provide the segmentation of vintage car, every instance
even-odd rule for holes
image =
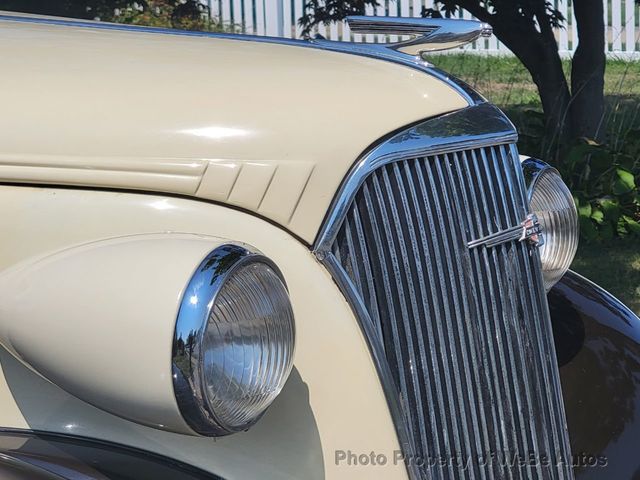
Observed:
[[[429,51],[458,46],[491,33],[487,25],[472,21],[353,17],[350,22],[353,33],[401,35],[399,44],[374,44],[269,38],[178,31],[2,13],[0,23],[0,477],[14,479],[414,479],[435,478],[504,479],[638,478],[640,433],[640,320],[615,298],[569,268],[578,245],[578,221],[571,194],[553,167],[517,153],[517,132],[503,113],[466,85],[424,60]]]

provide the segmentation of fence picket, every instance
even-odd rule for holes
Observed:
[[[254,23],[254,10],[256,2],[249,0],[243,0],[243,13],[245,32],[249,34],[255,34]]]
[[[327,26],[323,24],[319,24],[317,28],[317,33],[323,37],[326,38],[328,37],[327,28]]]
[[[294,38],[301,38],[302,30],[297,22],[303,14],[307,0],[208,0],[212,17],[219,19],[223,24],[240,28],[246,33]],[[637,21],[639,7],[634,0],[603,0],[605,31],[605,50],[609,55],[631,59],[640,59],[640,51],[637,47],[640,31]],[[371,16],[391,16],[420,17],[423,8],[433,8],[435,0],[379,0],[377,8],[367,4],[365,14]],[[564,28],[558,29],[557,35],[559,51],[564,56],[571,55],[578,45],[577,28],[573,7],[573,3],[581,0],[553,0],[552,4],[557,8],[565,19]],[[352,34],[344,21],[327,26],[323,25],[318,26],[317,33],[333,40],[340,40],[371,43],[378,42],[399,41],[399,36],[369,35]],[[464,50],[490,54],[508,53],[508,49],[495,36],[487,40],[483,38]],[[457,17],[465,19],[473,19],[469,12],[463,10]]]
[[[422,1],[420,0],[412,0],[412,16],[415,17],[419,17],[421,16],[422,6]]]
[[[612,51],[622,51],[622,26],[621,1],[613,1],[611,5],[611,12],[612,20],[611,35],[613,36],[612,41]]]
[[[410,9],[409,6],[409,0],[399,0],[398,7],[398,14],[399,16],[410,17],[411,15]]]
[[[304,13],[304,11],[306,4],[305,0],[295,1],[293,6],[293,10],[295,22],[295,38],[302,38],[302,28],[299,26],[298,21]]]
[[[241,28],[244,33],[244,25],[242,15],[242,0],[233,0],[232,4],[231,15],[233,24]],[[249,1],[251,0],[246,0]]]
[[[255,31],[255,35],[266,35],[265,23],[265,19],[264,0],[256,0],[255,5],[256,18]]]
[[[212,18],[216,19],[220,18],[220,6],[221,0],[210,0],[208,3],[209,9],[209,13],[211,17]]]
[[[330,39],[335,41],[339,40],[338,23],[336,22],[332,22],[329,26],[329,37]]]
[[[609,18],[608,0],[603,0],[603,18],[605,29],[605,51],[610,51],[611,32]]]
[[[288,38],[292,38],[294,33],[293,31],[292,14],[292,2],[295,0],[281,0],[282,4],[282,12],[284,37]]]
[[[269,36],[280,36],[282,35],[280,19],[280,9],[276,8],[272,8],[273,6],[271,2],[264,4],[265,10],[265,34]]]
[[[637,33],[636,32],[636,20],[635,22],[636,14],[636,6],[634,0],[626,0],[625,7],[625,25],[626,41],[625,50],[628,52],[635,52],[636,50]]]
[[[388,16],[396,17],[399,16],[398,6],[399,7],[398,1],[394,0],[387,0],[387,6]],[[398,42],[400,38],[396,35],[392,35],[390,36],[389,37],[389,41],[392,42]]]
[[[374,7],[369,4],[367,4],[365,8],[365,15],[370,16],[376,15],[375,14]],[[370,34],[366,34],[368,35],[365,35],[365,42],[369,43],[373,43],[375,40],[375,36]]]
[[[559,50],[562,52],[569,52],[568,33],[567,24],[565,23],[564,27],[559,29]],[[557,7],[561,13],[566,22],[568,22],[568,0],[558,0]]]
[[[386,16],[386,10],[383,1],[383,3],[378,5],[375,9],[375,15],[378,16]],[[375,35],[375,41],[378,43],[383,43],[387,41],[386,38],[382,35]]]
[[[231,5],[228,0],[224,0],[220,5],[219,19],[221,19],[221,23],[226,26],[232,25],[231,10]]]
[[[573,9],[573,5],[576,0],[572,0],[571,5],[571,23],[570,21],[572,37],[571,38],[571,50],[572,52],[576,50],[578,43],[577,22],[576,24],[575,18],[575,14]]]

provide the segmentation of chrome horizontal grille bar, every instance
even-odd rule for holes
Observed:
[[[354,304],[363,310],[370,344],[380,352],[399,399],[400,416],[408,428],[407,449],[423,462],[413,471],[419,478],[524,479],[573,479],[569,445],[550,322],[537,251],[527,243],[515,239],[497,245],[469,248],[469,243],[504,230],[520,228],[528,212],[524,185],[516,149],[508,143],[393,160],[374,168],[359,185],[329,249],[335,276],[343,275]]]

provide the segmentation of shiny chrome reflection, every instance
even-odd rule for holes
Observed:
[[[481,104],[429,120],[397,134],[366,153],[346,178],[315,244],[315,252],[331,273],[351,305],[370,346],[405,455],[411,458],[461,458],[469,461],[463,473],[452,464],[408,464],[410,478],[539,478],[572,479],[571,464],[561,461],[571,456],[538,250],[519,238],[537,235],[534,220],[529,217],[526,190],[515,142],[515,128],[496,107]],[[487,451],[559,459],[551,465],[532,464],[512,465],[480,461]],[[468,247],[469,242],[506,231],[514,233],[510,240],[491,246]]]
[[[220,436],[244,430],[257,421],[280,391],[291,370],[295,330],[290,302],[282,274],[269,259],[245,246],[226,244],[214,249],[199,265],[184,292],[177,319],[173,344],[172,374],[176,399],[184,419],[194,431],[203,435]]]
[[[506,116],[496,107],[486,102],[428,120],[398,134],[375,147],[361,158],[354,166],[339,190],[327,220],[324,224],[316,240],[314,248],[315,252],[321,256],[328,253],[351,203],[359,188],[368,176],[378,168],[404,158],[414,158],[447,153],[470,148],[478,148],[490,145],[507,144],[515,143],[517,136],[516,129]]]
[[[545,234],[545,244],[541,246],[540,253],[546,290],[549,291],[560,279],[565,274],[572,262],[578,247],[579,239],[579,224],[577,211],[572,194],[556,169],[538,159],[528,158],[521,162],[528,189],[528,199],[531,211],[535,213]]]
[[[476,40],[481,37],[491,37],[493,28],[488,24],[472,20],[425,18],[354,16],[348,16],[347,22],[352,32],[362,34],[374,34],[408,36],[415,37],[409,40],[396,43],[384,44],[385,47],[410,55],[419,56],[428,52],[456,48]]]
[[[469,242],[466,244],[470,248],[475,248],[481,246],[485,246],[489,248],[505,243],[516,241],[526,241],[536,247],[544,245],[544,236],[540,225],[537,216],[530,212],[520,224]]]

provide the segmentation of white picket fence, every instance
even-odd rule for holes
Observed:
[[[212,17],[218,18],[225,24],[248,34],[263,35],[292,38],[301,38],[301,30],[297,22],[304,12],[305,0],[207,0]],[[606,26],[606,47],[608,56],[630,59],[640,59],[640,7],[632,0],[604,0],[604,18]],[[433,7],[433,0],[379,0],[381,6],[368,8],[366,15],[419,17],[423,7]],[[573,17],[572,2],[581,0],[555,0],[555,5],[566,18],[565,27],[557,30],[557,38],[562,56],[570,56],[577,45],[577,27]],[[382,41],[371,34],[365,37],[351,34],[347,25],[342,22],[326,26],[319,26],[317,33],[332,40],[369,41]],[[464,48],[466,51],[491,54],[510,54],[509,50],[494,37],[490,39],[482,40]],[[469,19],[474,18],[465,10],[459,17]]]

